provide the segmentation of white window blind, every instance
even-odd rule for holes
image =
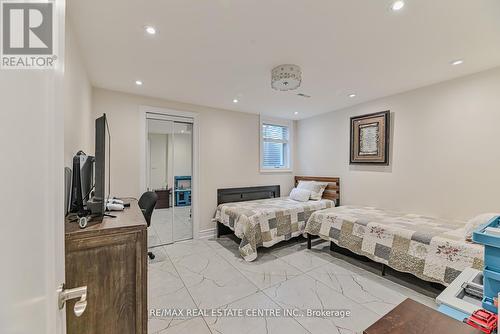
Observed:
[[[263,121],[261,130],[262,148],[262,152],[261,167],[264,169],[289,169],[289,127],[283,125],[273,124]]]

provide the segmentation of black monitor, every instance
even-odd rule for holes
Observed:
[[[110,152],[110,136],[109,129],[105,113],[104,115],[96,119],[95,124],[95,188],[94,195],[91,200],[87,202],[87,206],[93,215],[104,215],[106,208],[106,204],[110,194],[110,166],[109,162]]]

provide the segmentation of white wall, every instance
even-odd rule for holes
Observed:
[[[259,115],[220,110],[134,95],[95,88],[92,93],[94,117],[106,112],[110,126],[112,155],[111,160],[112,175],[111,180],[111,193],[116,196],[140,196],[140,177],[139,172],[141,159],[146,158],[140,156],[140,148],[141,142],[139,124],[139,106],[143,105],[169,108],[174,110],[189,111],[199,113],[200,131],[200,230],[215,227],[211,221],[217,205],[216,193],[218,188],[280,184],[283,194],[288,193],[293,185],[293,177],[291,173],[275,174],[259,174]]]
[[[342,204],[370,205],[390,209],[455,218],[466,218],[481,212],[500,211],[499,189],[500,185],[500,68],[393,96],[300,121],[297,125],[297,148],[296,171],[303,174],[337,176],[341,178]],[[378,111],[391,110],[393,129],[390,167],[349,166],[349,117]]]
[[[92,88],[82,59],[80,49],[74,32],[71,26],[71,22],[67,19],[66,28],[66,58],[63,94],[64,98],[64,158],[65,166],[72,168],[72,158],[80,149],[92,156],[94,152],[94,138],[93,136],[94,120],[91,108],[91,98]]]

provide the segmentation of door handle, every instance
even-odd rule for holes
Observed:
[[[60,310],[65,306],[66,301],[79,298],[79,300],[75,303],[74,308],[74,312],[75,316],[80,317],[84,312],[86,308],[87,304],[87,286],[80,287],[71,289],[65,289],[63,283],[58,290],[58,306]]]

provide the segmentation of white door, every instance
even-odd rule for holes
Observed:
[[[174,202],[173,236],[174,242],[193,238],[192,205],[192,182],[193,170],[192,166],[193,148],[193,123],[188,121],[180,122],[174,122],[173,176],[174,192],[173,190]]]
[[[56,70],[0,70],[0,213],[0,262],[2,266],[0,278],[0,334],[56,334],[65,333],[65,310],[59,310],[57,303],[57,288],[64,280],[64,195],[63,114],[61,105],[63,77],[63,52],[58,52],[59,64]],[[59,43],[57,50],[64,50],[64,1],[56,0],[56,17],[59,27],[55,37]]]
[[[148,142],[147,153],[147,191],[155,191],[162,196],[168,197],[168,208],[156,208],[153,213],[151,225],[148,229],[148,247],[155,247],[173,243],[173,223],[174,217],[172,191],[173,185],[172,179],[173,165],[173,160],[174,122],[161,119],[147,118],[147,138]]]

